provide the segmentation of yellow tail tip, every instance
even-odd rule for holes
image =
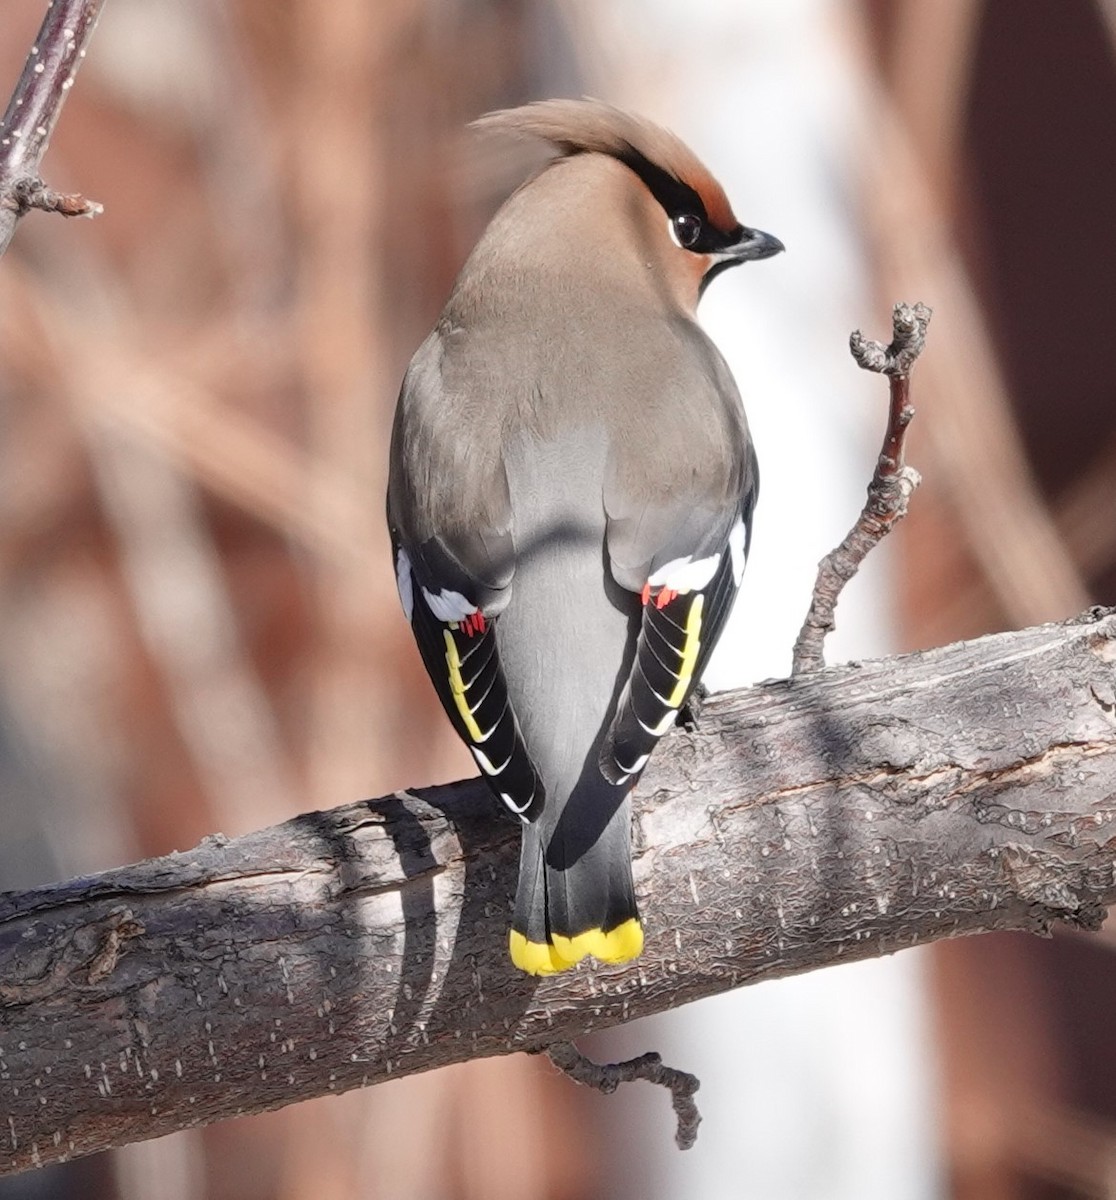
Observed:
[[[509,951],[513,964],[521,970],[534,975],[549,975],[570,969],[588,955],[607,963],[623,963],[638,957],[642,950],[644,941],[642,928],[638,918],[630,918],[608,932],[598,928],[589,930],[571,937],[553,935],[548,942],[531,941],[518,931],[512,930],[509,936]]]

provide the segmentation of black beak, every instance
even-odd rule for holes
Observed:
[[[729,268],[744,262],[768,258],[785,250],[783,243],[772,234],[741,226],[733,234],[721,236],[725,239],[711,257],[713,262],[703,277],[699,289],[700,298],[714,278]]]
[[[735,240],[723,252],[734,262],[740,262],[766,259],[786,250],[784,244],[775,236],[758,230],[741,227]]]

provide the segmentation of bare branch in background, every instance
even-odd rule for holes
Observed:
[[[32,208],[74,216],[93,216],[102,211],[101,206],[78,195],[63,195],[49,189],[39,176],[40,164],[102,8],[105,0],[52,0],[0,125],[0,255],[7,249],[19,218]]]
[[[893,339],[888,347],[868,339],[858,330],[850,337],[850,351],[861,368],[889,376],[890,400],[887,430],[875,471],[868,488],[868,499],[857,521],[840,545],[820,562],[811,605],[794,648],[792,675],[824,668],[824,639],[835,626],[835,609],[840,593],[857,571],[868,552],[884,538],[906,513],[910,496],[921,480],[917,472],[903,463],[906,432],[915,412],[909,403],[911,371],[924,346],[931,310],[923,304],[896,304],[893,313]]]

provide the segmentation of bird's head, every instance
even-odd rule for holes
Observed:
[[[744,225],[736,217],[721,185],[685,143],[664,128],[598,101],[561,99],[536,102],[522,107],[490,113],[473,123],[478,130],[533,136],[550,143],[562,157],[591,159],[588,173],[601,181],[600,196],[585,188],[584,203],[599,206],[595,216],[613,244],[634,246],[648,265],[658,266],[675,296],[691,311],[711,280],[731,266],[776,255],[785,248],[775,236]],[[630,203],[617,204],[605,183],[628,190]],[[628,170],[615,171],[616,162]]]

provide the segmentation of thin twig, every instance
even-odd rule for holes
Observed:
[[[74,216],[94,216],[101,211],[101,206],[78,195],[57,193],[47,187],[39,177],[40,164],[105,0],[52,0],[0,124],[0,255],[6,250],[19,218],[32,208]]]
[[[551,1044],[545,1051],[552,1063],[573,1080],[607,1094],[613,1093],[621,1083],[643,1080],[669,1088],[677,1119],[676,1142],[680,1149],[690,1149],[695,1143],[701,1117],[693,1097],[701,1082],[692,1074],[662,1065],[661,1055],[651,1052],[619,1063],[597,1064],[583,1055],[572,1042],[562,1041]]]
[[[868,554],[906,513],[910,496],[921,480],[918,472],[904,464],[905,435],[915,411],[910,404],[910,372],[923,347],[932,310],[922,303],[913,305],[897,304],[893,311],[893,339],[889,346],[867,339],[857,330],[850,336],[850,352],[863,369],[888,375],[890,384],[889,418],[883,444],[864,507],[856,523],[839,546],[820,562],[809,610],[793,650],[792,675],[824,668],[824,639],[835,626],[835,608],[841,592]]]
[[[823,641],[835,625],[834,612],[839,595],[866,555],[906,513],[909,497],[920,481],[918,473],[904,464],[905,438],[914,411],[909,402],[910,371],[923,348],[931,310],[926,306],[897,304],[893,311],[893,340],[888,346],[865,338],[859,330],[850,335],[850,351],[861,368],[889,376],[890,402],[886,433],[863,511],[844,541],[820,563],[809,612],[794,649],[792,674],[824,668]],[[664,1066],[658,1053],[648,1053],[621,1063],[597,1064],[583,1056],[571,1042],[559,1041],[545,1048],[552,1062],[574,1080],[610,1094],[620,1083],[642,1078],[670,1088],[678,1121],[676,1141],[681,1150],[692,1147],[701,1117],[692,1098],[700,1083],[694,1075]]]
[[[15,182],[4,198],[4,206],[13,209],[19,217],[32,209],[55,213],[68,217],[84,217],[91,218],[103,213],[103,206],[76,193],[61,193],[49,188],[38,178],[24,178]]]

